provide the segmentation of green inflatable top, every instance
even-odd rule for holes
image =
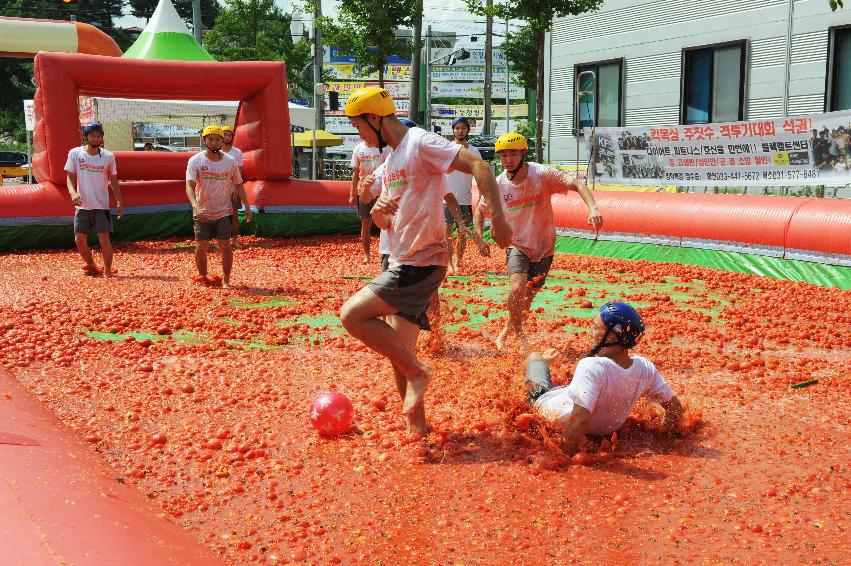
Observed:
[[[138,59],[163,60],[198,61],[214,61],[213,57],[198,43],[176,11],[170,0],[161,0],[145,29],[133,45],[124,53],[123,57]]]

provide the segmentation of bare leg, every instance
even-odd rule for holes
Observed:
[[[371,258],[370,259],[371,236],[370,232],[372,225],[372,220],[369,218],[361,218],[361,240],[365,258],[363,263],[369,263]]]
[[[456,271],[456,266],[454,253],[453,226],[452,224],[447,224],[447,228],[446,233],[448,248],[449,256],[447,270],[447,274],[454,274]]]
[[[525,341],[522,327],[523,311],[526,301],[528,276],[525,272],[511,274],[509,277],[510,291],[507,302],[508,318],[496,341],[497,348],[502,349],[509,332],[513,331],[521,342],[521,346]]]
[[[75,242],[78,250],[84,262],[89,268],[96,269],[96,265],[93,258],[91,250],[88,244],[88,234],[77,233],[79,234],[75,234]]]
[[[375,351],[389,359],[394,368],[406,381],[406,393],[403,411],[407,413],[412,411],[422,399],[431,373],[430,369],[419,361],[396,330],[378,317],[396,314],[397,310],[365,287],[348,300],[341,309],[341,322],[349,333]],[[401,330],[406,325],[403,335],[410,341],[409,331],[414,333],[414,344],[416,339],[417,326],[403,319],[398,325]]]
[[[110,234],[107,232],[99,232],[97,235],[103,256],[104,266],[104,275],[109,278],[112,274],[113,250],[110,238]]]
[[[218,240],[219,247],[222,258],[222,265],[223,271],[222,286],[226,288],[230,287],[230,282],[233,260],[233,252],[230,240]]]
[[[425,436],[428,434],[428,427],[425,416],[423,397],[428,383],[428,379],[412,382],[407,380],[394,368],[394,373],[396,378],[397,388],[403,401],[403,411],[407,416],[409,424],[408,429],[409,433]],[[395,315],[389,317],[391,327],[396,331],[403,343],[412,353],[415,349],[420,327],[399,316]],[[414,402],[412,397],[413,407],[409,410],[405,410],[411,396],[420,398],[418,402]]]
[[[207,277],[207,256],[209,245],[209,241],[196,241],[195,260],[199,275],[203,277]]]
[[[239,224],[239,216],[238,209],[234,207],[231,218],[232,219],[231,232],[232,233],[231,240],[232,247],[238,246]]]
[[[456,271],[460,271],[461,266],[466,247],[466,237],[459,230],[458,234],[457,257],[455,264]]]

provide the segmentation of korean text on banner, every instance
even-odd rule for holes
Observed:
[[[593,131],[593,143],[589,145],[589,153],[596,165],[595,175],[599,182],[646,185],[719,186],[783,186],[793,184],[826,185],[845,185],[851,183],[851,110],[831,113],[743,122],[634,128],[598,128]],[[592,129],[584,128],[585,140],[592,140]]]

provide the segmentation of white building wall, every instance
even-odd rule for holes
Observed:
[[[624,126],[673,125],[680,121],[680,88],[683,49],[732,41],[747,40],[744,119],[772,118],[782,115],[788,4],[787,0],[608,0],[599,11],[557,20],[548,39],[546,58],[548,83],[545,92],[545,134],[550,139],[545,156],[551,163],[572,164],[576,158],[576,139],[571,132],[573,121],[573,74],[575,65],[624,58]],[[851,8],[831,13],[827,0],[800,0],[795,3],[789,94],[789,115],[824,111],[829,27],[851,24]],[[579,162],[584,162],[585,149],[582,143]]]

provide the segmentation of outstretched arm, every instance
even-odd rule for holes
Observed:
[[[684,415],[684,407],[676,395],[675,395],[668,401],[660,405],[665,409],[664,424],[665,428],[670,432],[678,432],[678,427]]]
[[[479,192],[488,204],[491,214],[492,221],[491,230],[491,236],[498,245],[503,248],[507,247],[510,242],[512,234],[511,229],[508,225],[504,215],[504,210],[501,203],[495,178],[489,165],[479,156],[465,148],[461,148],[451,165],[451,169],[471,174],[476,181]]]

